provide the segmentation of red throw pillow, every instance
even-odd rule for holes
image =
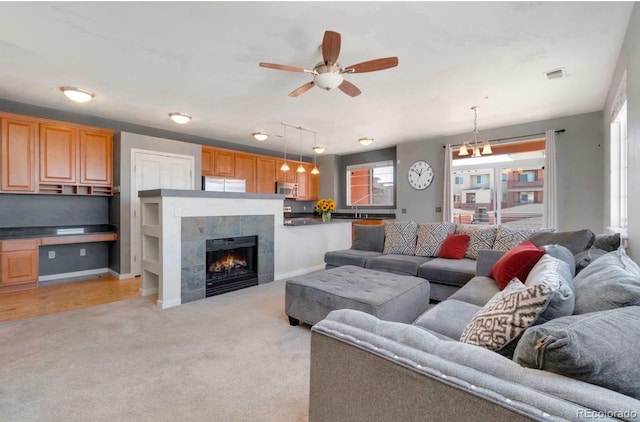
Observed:
[[[488,275],[495,280],[501,290],[503,290],[511,280],[515,277],[524,282],[532,268],[544,254],[545,251],[536,247],[532,241],[528,240],[517,245],[513,248],[505,253],[494,265]]]
[[[471,237],[467,234],[453,234],[447,236],[443,242],[440,249],[438,256],[441,258],[456,259],[462,259],[464,256],[468,246]]]

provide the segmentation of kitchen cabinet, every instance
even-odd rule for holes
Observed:
[[[296,177],[296,181],[298,184],[298,200],[319,200],[319,175],[310,174],[314,164],[303,163],[303,165],[306,171],[303,173],[299,173],[295,172]],[[294,168],[297,168],[300,163],[296,163]]]
[[[76,172],[77,162],[77,132],[74,127],[52,123],[41,123],[39,129],[39,168],[40,172],[39,179],[41,183],[49,182],[67,184],[75,184],[77,180]]]
[[[234,174],[235,179],[245,179],[246,192],[257,193],[256,178],[256,167],[257,163],[255,155],[240,153],[234,153],[234,160],[235,165]]]
[[[298,185],[298,200],[308,200],[308,193],[309,195],[308,187],[309,173],[310,169],[306,168],[308,166],[303,165],[305,168],[305,172],[301,172],[299,173],[295,171],[298,167],[300,163],[296,163],[292,168],[292,170],[296,177],[296,182]]]
[[[201,159],[201,174],[204,176],[214,176],[214,148],[206,146],[202,146]]]
[[[37,287],[38,279],[38,239],[21,239],[19,240],[10,240],[0,241],[0,292],[6,292],[30,289]]]
[[[80,183],[95,186],[112,186],[112,133],[103,131],[81,129],[79,132],[80,146]]]
[[[313,200],[315,201],[319,199],[320,195],[319,196],[320,174],[311,174],[311,170],[313,169],[313,165],[308,166],[309,171],[308,176],[308,200]]]
[[[287,160],[287,164],[289,165],[290,169],[289,171],[281,171],[280,169],[284,162],[283,160],[276,160],[276,181],[285,182],[296,182],[296,171],[297,163],[293,161]]]
[[[235,167],[234,156],[235,154],[231,151],[214,149],[214,176],[235,177]]]
[[[276,163],[275,159],[260,156],[256,158],[257,180],[257,193],[267,193],[271,194],[275,193],[276,175]]]
[[[1,181],[0,190],[7,192],[35,192],[36,188],[36,146],[37,122],[32,119],[18,117],[0,116],[1,123],[0,144],[2,158],[0,164],[1,172],[0,177]]]

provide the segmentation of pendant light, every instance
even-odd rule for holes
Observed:
[[[286,125],[283,124],[283,130],[284,136],[283,134],[284,142],[284,161],[281,167],[280,166],[280,171],[286,172],[290,171],[290,168],[286,160]]]
[[[478,106],[474,106],[470,109],[474,111],[474,124],[473,135],[471,140],[463,143],[460,147],[458,152],[458,156],[468,156],[471,150],[472,157],[480,157],[483,155],[487,155],[492,154],[492,150],[489,141],[482,142],[482,146],[478,143],[477,136],[479,132],[477,128],[477,110]]]
[[[302,163],[302,131],[299,127],[298,129],[299,133],[299,153],[300,151],[299,159],[300,163],[298,167],[297,168],[296,172],[301,173],[307,172],[303,164]]]
[[[316,163],[316,159],[318,151],[317,142],[317,135],[318,134],[314,133],[314,145],[313,149],[314,153],[314,166],[310,173],[314,175],[316,175],[320,174],[320,172],[318,168]],[[322,148],[322,151],[324,151],[324,148]]]

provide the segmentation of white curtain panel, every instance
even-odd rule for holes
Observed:
[[[543,187],[544,191],[544,211],[543,215],[544,221],[544,227],[557,229],[558,220],[557,203],[557,186],[556,181],[557,177],[556,164],[556,134],[555,130],[547,130],[545,133],[546,142],[545,151],[545,162],[544,183]]]
[[[445,145],[444,173],[443,182],[444,183],[443,192],[443,221],[446,222],[453,221],[453,202],[451,181],[452,163],[452,148],[450,144]]]

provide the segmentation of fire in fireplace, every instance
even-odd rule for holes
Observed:
[[[258,284],[257,273],[257,236],[243,236],[231,238],[212,239],[206,240],[206,297],[212,296],[256,285]]]

